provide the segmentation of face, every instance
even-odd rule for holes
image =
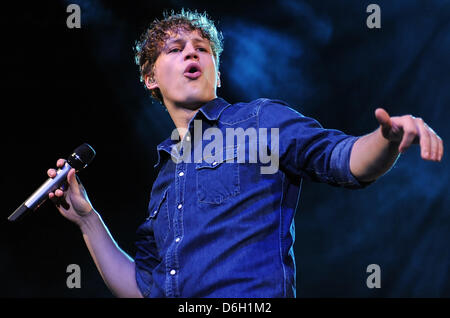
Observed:
[[[163,97],[165,105],[169,107],[173,105],[191,109],[195,109],[207,102],[217,97],[216,93],[216,89],[220,84],[219,73],[216,68],[216,64],[212,50],[209,41],[201,36],[200,31],[185,31],[178,34],[171,33],[155,63],[154,67],[153,78],[146,76],[146,84],[149,89],[154,89],[159,88]]]

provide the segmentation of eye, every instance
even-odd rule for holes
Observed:
[[[169,49],[168,53],[176,53],[182,51],[178,48],[171,48],[173,49]]]
[[[207,52],[209,51],[205,48],[203,47],[199,47],[196,49],[202,52]]]

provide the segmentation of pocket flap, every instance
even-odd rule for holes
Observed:
[[[169,186],[163,193],[159,199],[154,201],[153,205],[148,209],[149,213],[148,217],[146,218],[149,219],[156,218],[161,207],[165,199],[166,199],[169,188]]]
[[[201,169],[205,168],[214,169],[221,165],[222,163],[227,162],[236,162],[235,158],[237,158],[238,152],[238,145],[234,146],[229,146],[218,150],[214,149],[213,153],[211,155],[204,157],[202,162],[196,164],[196,169]]]

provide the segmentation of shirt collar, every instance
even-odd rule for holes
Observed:
[[[221,114],[227,107],[231,106],[231,104],[219,97],[216,98],[208,102],[203,106],[199,109],[199,112],[202,112],[208,120],[214,121],[218,120]]]
[[[201,112],[208,120],[213,121],[217,121],[222,113],[227,107],[232,105],[220,97],[218,97],[208,102],[200,108],[196,115],[192,119],[191,121],[197,118],[199,112]],[[162,142],[157,146],[157,152],[158,156],[157,163],[153,166],[156,168],[160,164],[161,158],[161,151],[166,152],[169,156],[171,153],[172,147],[178,143],[178,140],[173,140],[169,137]]]

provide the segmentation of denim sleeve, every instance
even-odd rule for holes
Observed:
[[[144,222],[138,229],[136,233],[136,239],[135,243],[136,249],[136,254],[134,259],[135,263],[135,275],[137,284],[141,292],[144,297],[150,297],[150,292],[153,282],[152,274],[153,268],[157,266],[159,263],[155,240],[152,232],[149,228],[149,222]]]
[[[359,181],[355,178],[351,172],[350,167],[350,157],[352,149],[354,144],[360,137],[356,137],[350,136],[337,144],[333,150],[331,155],[330,164],[331,175],[333,176],[333,183],[337,185],[342,187],[358,189],[359,188],[363,188],[369,185],[375,181],[367,182],[363,182]]]
[[[351,173],[349,164],[352,147],[358,137],[348,135],[339,130],[323,128],[315,119],[304,116],[282,101],[262,99],[259,111],[259,126],[269,128],[279,128],[279,161],[280,169],[292,175],[303,177],[315,181],[348,188],[364,188],[367,184],[359,182]]]

